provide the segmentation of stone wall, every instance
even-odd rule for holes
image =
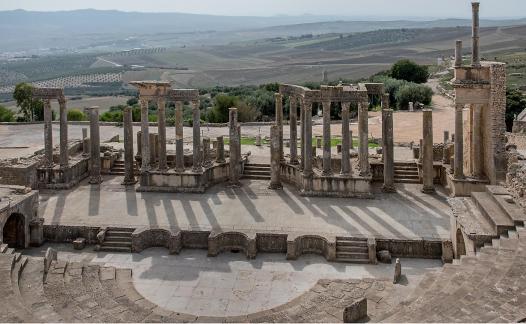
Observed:
[[[512,132],[515,133],[521,133],[526,134],[526,121],[521,121],[515,120],[513,123],[513,128]]]
[[[29,160],[25,162],[27,163],[11,160],[2,161],[0,165],[0,183],[7,185],[15,185],[29,187],[33,189],[37,189],[38,185],[37,169],[41,163],[38,158],[31,161]]]
[[[42,222],[38,217],[37,213],[39,200],[37,191],[28,191],[28,188],[17,186],[0,186],[0,194],[2,197],[0,201],[0,242],[3,242],[3,230],[6,223],[12,214],[18,214],[23,218],[24,236],[24,247],[26,248],[32,245],[38,245],[42,244]],[[35,226],[35,230],[31,228]]]
[[[506,180],[507,186],[509,190],[513,195],[515,199],[521,206],[526,208],[526,161],[519,161],[510,164],[508,171]]]
[[[508,144],[513,144],[517,146],[517,150],[520,150],[525,151],[526,149],[526,133],[507,133],[506,135],[508,140]]]

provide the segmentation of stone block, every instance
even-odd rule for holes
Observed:
[[[77,239],[73,241],[73,248],[76,250],[81,250],[85,248],[86,244],[86,239],[84,238],[77,238]]]
[[[382,263],[391,264],[392,262],[392,258],[390,252],[387,250],[382,250],[377,253],[377,255],[378,261]]]
[[[359,322],[363,320],[367,317],[367,298],[362,298],[355,301],[349,306],[345,307],[343,314],[343,323],[354,323]]]
[[[443,241],[442,242],[442,261],[445,263],[452,263],[454,256],[453,245],[451,241],[447,240]]]
[[[57,252],[56,250],[52,248],[48,248],[45,254],[44,261],[44,272],[46,273],[48,272],[52,262],[57,260]]]

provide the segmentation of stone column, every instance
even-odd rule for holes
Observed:
[[[203,154],[203,166],[206,168],[208,168],[212,166],[212,163],[210,153],[210,138],[206,137],[205,136],[202,140],[203,144],[202,143],[203,149],[202,148]]]
[[[455,53],[455,67],[462,67],[463,63],[462,46],[463,44],[461,40],[457,40],[456,42]]]
[[[280,139],[279,129],[277,125],[271,125],[271,131],[270,135],[271,139],[271,181],[268,189],[277,190],[282,189],[282,185],[280,177],[280,147],[279,143]]]
[[[304,170],[305,152],[305,114],[304,112],[305,108],[304,99],[300,97],[300,170]]]
[[[350,144],[351,138],[350,140],[349,120],[349,116],[350,102],[342,102],[342,152],[341,171],[341,175],[351,175],[350,148]]]
[[[483,178],[483,165],[482,142],[482,131],[481,133],[482,125],[482,105],[476,103],[473,107],[473,120],[472,137],[471,142],[473,154],[472,158],[473,172],[473,176],[476,178]]]
[[[88,133],[88,129],[86,128],[82,128],[82,136],[83,154],[81,154],[85,157],[87,157],[89,154],[89,146]]]
[[[158,98],[157,102],[158,110],[158,129],[159,151],[159,171],[164,172],[168,169],[167,163],[166,140],[166,121],[165,102],[165,98]]]
[[[280,93],[276,93],[275,96],[275,104],[276,124],[280,129],[280,160],[284,162],[284,158],[283,137],[283,111],[282,96]]]
[[[444,131],[444,139],[443,143],[446,144],[449,142],[449,131],[445,130],[447,131]]]
[[[358,129],[359,127],[359,141],[360,145],[359,150],[360,172],[360,176],[369,176],[370,174],[369,154],[368,141],[368,103],[360,103],[358,108],[359,110],[358,118],[359,122]]]
[[[472,2],[472,14],[473,18],[472,25],[472,66],[475,67],[480,67],[480,63],[479,42],[479,2]]]
[[[305,100],[304,105],[304,114],[305,118],[304,133],[304,151],[305,149],[304,158],[304,166],[303,173],[305,177],[311,177],[313,174],[312,159],[313,161],[312,152],[312,102]]]
[[[183,102],[177,100],[176,104],[175,119],[176,145],[176,156],[175,158],[176,162],[176,166],[175,168],[176,172],[180,173],[184,172],[185,168],[184,163],[184,144],[183,139],[184,141],[183,132]]]
[[[455,141],[454,173],[455,179],[459,180],[464,179],[464,115],[464,104],[455,104],[455,126],[454,143]]]
[[[141,169],[142,172],[146,172],[150,171],[150,158],[149,135],[149,131],[148,108],[148,100],[142,98],[140,99],[141,111],[141,146],[142,144],[141,151],[141,156],[142,160]]]
[[[238,132],[238,123],[237,108],[229,108],[229,133],[230,163],[230,185],[234,186],[238,186],[240,184],[239,179],[240,175],[239,168],[239,159],[238,161],[239,151],[238,153],[240,140]]]
[[[44,102],[44,129],[45,161],[45,165],[48,167],[53,167],[54,164],[53,159],[53,140],[52,117],[52,110],[50,100],[46,99]]]
[[[434,176],[433,161],[433,133],[432,110],[430,109],[423,109],[423,146],[422,163],[423,183],[423,187],[422,192],[427,193],[431,193],[435,192],[433,180]]]
[[[393,127],[393,109],[382,109],[383,131],[382,137],[383,145],[383,151],[384,173],[384,180],[383,191],[388,192],[394,192],[396,191],[394,183],[394,150]]]
[[[136,134],[137,144],[137,152],[136,156],[139,157],[141,157],[142,145],[142,131],[138,131]]]
[[[158,140],[157,134],[151,133],[149,135],[149,139],[150,157],[150,165],[156,162],[157,157],[156,153],[157,149],[157,138]]]
[[[331,103],[330,101],[323,102],[323,169],[322,173],[324,176],[328,176],[332,175],[331,162],[331,132],[330,128],[331,126],[330,121],[331,123],[330,113]]]
[[[57,101],[59,102],[60,120],[60,168],[67,168],[69,164],[68,140],[68,122],[67,117],[66,98],[61,98]]]
[[[124,134],[124,154],[125,170],[125,174],[124,179],[122,185],[131,185],[136,183],[134,164],[133,139],[133,129],[132,108],[127,106],[124,110],[123,118]]]
[[[200,128],[200,109],[199,100],[192,102],[193,124],[193,166],[192,171],[195,173],[202,173],[202,166],[200,150],[201,139]]]
[[[102,182],[101,171],[100,148],[100,141],[99,118],[99,107],[89,107],[90,125],[91,158],[90,162],[91,166],[90,171],[90,177],[89,184],[99,184]]]
[[[350,149],[354,149],[353,135],[353,131],[351,130],[349,131],[350,145]]]
[[[294,165],[298,165],[297,150],[297,102],[296,97],[292,96],[290,98],[290,112],[289,116],[290,122],[290,163]]]
[[[223,136],[219,136],[218,138],[217,136],[216,158],[216,162],[219,163],[225,163],[224,141],[224,140]]]

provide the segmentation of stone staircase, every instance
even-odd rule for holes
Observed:
[[[111,252],[115,252],[132,253],[132,234],[135,229],[131,228],[108,228],[106,232],[105,237],[103,242],[100,246],[100,251]]]
[[[114,163],[114,164],[110,171],[110,175],[125,175],[125,164],[124,160],[116,160]],[[136,161],[134,161],[134,171],[137,176],[139,174],[139,170]]]
[[[403,162],[399,161],[394,163],[394,177],[395,183],[410,183],[417,184],[421,183],[418,171],[418,165],[414,162]]]
[[[336,261],[340,262],[357,263],[365,264],[370,263],[369,258],[368,245],[367,239],[356,238],[336,237]]]
[[[257,180],[270,180],[271,178],[271,169],[269,164],[245,164],[242,178],[246,179]]]

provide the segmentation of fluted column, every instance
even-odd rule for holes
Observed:
[[[183,102],[177,100],[176,105],[175,119],[176,145],[176,165],[175,169],[178,173],[184,172],[185,168],[184,163],[184,153],[183,130]]]
[[[230,159],[230,184],[233,186],[237,186],[240,184],[239,179],[240,175],[239,168],[239,162],[238,158],[241,152],[238,152],[240,140],[238,132],[238,123],[237,108],[229,108],[229,137]]]
[[[99,107],[91,107],[89,110],[90,120],[90,124],[91,158],[90,162],[91,164],[90,173],[90,177],[89,184],[98,184],[102,182],[101,171],[100,148],[100,140],[99,117]]]
[[[303,159],[304,157],[304,168],[303,173],[305,177],[309,177],[313,175],[312,158],[312,102],[305,99],[304,106],[305,123],[304,128],[304,154]]]
[[[394,150],[393,127],[393,110],[388,108],[388,105],[386,105],[387,109],[382,109],[383,132],[382,136],[383,144],[383,151],[384,173],[384,181],[383,190],[386,192],[392,192],[396,191],[394,184]]]
[[[69,164],[68,140],[68,122],[67,117],[66,98],[61,98],[57,101],[59,102],[60,120],[60,168],[67,168]]]
[[[159,171],[165,172],[168,168],[167,163],[166,140],[166,121],[165,102],[165,98],[158,98],[157,102],[158,110],[158,130],[159,152]]]
[[[473,176],[477,178],[483,178],[483,165],[482,142],[482,105],[476,103],[473,107],[473,118],[472,137],[471,141],[473,152],[472,160],[473,170]]]
[[[304,170],[305,152],[305,106],[304,99],[300,97],[300,170]]]
[[[141,112],[141,143],[142,147],[141,152],[141,157],[142,161],[141,166],[141,171],[144,172],[150,171],[150,163],[149,130],[148,107],[148,100],[140,98]]]
[[[297,102],[296,97],[292,96],[290,98],[290,112],[289,116],[290,122],[290,163],[294,165],[298,164],[297,149]]]
[[[430,109],[423,109],[423,144],[422,165],[423,185],[422,192],[427,193],[431,193],[435,192],[434,184],[433,179],[434,179],[433,156],[433,133],[432,110]]]
[[[52,110],[50,100],[46,99],[44,102],[44,135],[45,157],[45,165],[48,167],[53,167],[54,164],[53,159],[53,140],[52,117]]]
[[[279,141],[280,147],[280,161],[284,161],[284,157],[283,138],[283,109],[282,96],[280,93],[276,93],[275,96],[275,106],[276,122],[275,124],[279,127],[279,131],[280,137],[279,135],[280,143]]]
[[[193,165],[192,172],[197,173],[202,172],[202,166],[200,150],[201,139],[200,130],[200,109],[199,101],[192,101],[193,129]]]
[[[370,174],[369,154],[368,141],[368,103],[360,103],[358,108],[358,112],[359,126],[358,124],[359,132],[359,139],[360,145],[359,150],[360,172],[360,176],[369,176]]]
[[[352,172],[350,157],[350,141],[349,118],[350,102],[342,102],[342,150],[341,173],[343,175],[350,175]]]
[[[133,137],[133,129],[132,108],[127,106],[124,110],[123,118],[124,136],[124,154],[125,170],[125,174],[123,182],[124,185],[128,185],[135,184],[136,182],[134,166]]]
[[[323,170],[322,174],[325,176],[329,176],[332,175],[331,156],[331,120],[330,116],[331,102],[326,100],[323,104]]]
[[[464,179],[464,154],[463,131],[464,133],[463,124],[463,114],[464,104],[456,104],[455,111],[455,133],[454,140],[455,144],[454,149],[454,179]]]

